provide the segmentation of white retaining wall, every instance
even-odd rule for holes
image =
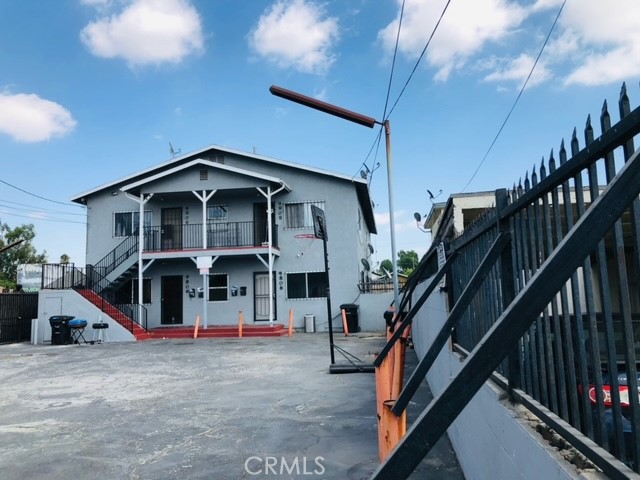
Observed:
[[[593,472],[579,472],[574,466],[563,459],[554,448],[548,444],[522,419],[505,399],[505,394],[488,380],[447,431],[466,478],[470,480],[499,479],[546,480],[555,479],[604,478]],[[422,359],[447,317],[446,293],[435,290],[412,322],[412,336],[418,357]],[[461,368],[463,359],[446,344],[426,378],[435,398],[445,389]],[[425,281],[415,289],[414,299],[418,299],[430,281]]]

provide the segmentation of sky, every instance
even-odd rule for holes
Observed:
[[[373,240],[375,264],[390,256],[389,210],[385,146],[378,127],[371,129],[271,96],[268,86],[277,85],[389,123],[397,250],[416,250],[421,256],[430,245],[430,234],[417,228],[414,211],[425,217],[434,202],[445,202],[450,194],[510,187],[570,137],[574,126],[581,132],[589,113],[597,120],[604,100],[608,101],[615,122],[621,84],[626,81],[633,108],[636,104],[640,74],[640,1],[566,0],[536,0],[103,0],[0,1],[0,145],[0,221],[12,227],[32,222],[36,231],[35,247],[54,263],[65,253],[77,265],[85,265],[85,210],[69,201],[74,195],[169,160],[172,150],[185,154],[213,144],[355,176],[368,169],[378,231]]]

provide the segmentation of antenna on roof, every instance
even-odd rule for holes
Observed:
[[[438,194],[434,195],[431,191],[427,189],[427,192],[429,196],[431,203],[434,203],[434,200],[442,194],[442,189],[439,190]]]
[[[182,149],[174,150],[174,149],[170,141],[169,143],[169,150],[171,157],[172,158],[173,158],[182,151],[180,150]]]

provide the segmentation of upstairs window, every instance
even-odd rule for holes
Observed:
[[[307,202],[285,203],[285,228],[292,229],[313,228],[313,219],[311,211],[311,206],[313,205],[323,210],[325,209],[325,201],[317,201],[313,202],[309,201]]]
[[[224,222],[228,221],[228,209],[226,205],[207,205],[207,223],[217,223]]]
[[[139,212],[114,212],[113,231],[113,237],[126,237],[138,233],[139,219]],[[152,214],[151,211],[144,211],[144,227],[151,227]]]

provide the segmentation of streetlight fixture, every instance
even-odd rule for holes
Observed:
[[[384,126],[385,132],[386,148],[388,191],[389,215],[390,221],[391,253],[392,257],[394,302],[395,309],[399,307],[399,293],[395,237],[394,201],[392,175],[391,131],[390,127],[390,123],[388,119],[381,122],[375,119],[301,94],[287,89],[272,85],[268,90],[274,95],[300,104],[341,118],[373,129],[376,124]]]

